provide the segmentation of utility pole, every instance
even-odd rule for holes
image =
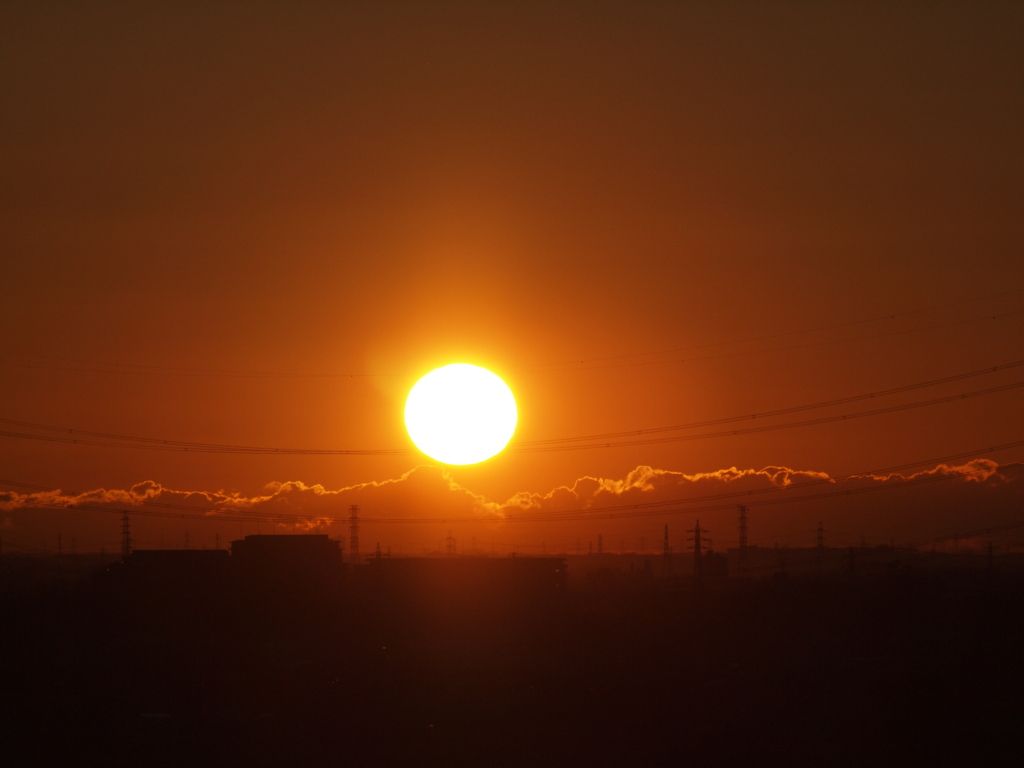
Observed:
[[[743,578],[747,578],[749,574],[748,539],[748,511],[747,507],[743,505],[738,505],[739,519],[739,535],[738,558],[739,573]]]
[[[354,504],[350,506],[350,520],[349,524],[350,538],[350,553],[349,560],[352,565],[358,564],[360,560],[359,549],[359,523],[358,519],[359,507]]]
[[[132,553],[133,547],[129,518],[127,510],[123,510],[121,530],[122,536],[122,560],[127,560]]]

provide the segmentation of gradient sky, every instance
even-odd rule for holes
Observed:
[[[519,442],[663,427],[803,405],[919,383],[1024,359],[1024,10],[1019,3],[706,3],[399,4],[395,3],[82,4],[4,3],[0,22],[0,417],[59,427],[184,441],[315,449],[409,449],[401,417],[405,395],[417,378],[436,366],[459,361],[485,365],[504,377],[520,400]],[[982,450],[1024,439],[1020,388],[927,407],[760,434],[554,453],[511,450],[481,465],[451,470],[455,483],[500,505],[518,493],[545,494],[585,477],[623,479],[640,465],[689,475],[774,466],[840,476],[973,451],[1002,464],[1024,461],[1024,449]],[[0,479],[63,490],[125,489],[147,480],[170,489],[259,495],[268,483],[294,481],[337,489],[396,479],[428,460],[414,453],[384,456],[205,455],[50,443],[0,436]],[[1018,368],[887,397],[788,416],[791,421],[960,394],[1024,380]],[[47,434],[6,424],[2,431]]]

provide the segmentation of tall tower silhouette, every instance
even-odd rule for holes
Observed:
[[[350,563],[354,565],[360,563],[359,544],[359,521],[358,519],[359,507],[354,504],[350,506],[350,519],[349,523],[350,539]]]
[[[663,577],[668,578],[671,574],[671,562],[672,552],[669,540],[669,533],[668,524],[664,524],[663,551]]]
[[[747,507],[743,505],[738,505],[739,519],[739,533],[738,562],[739,572],[741,576],[745,577],[749,576],[748,536],[748,524]]]
[[[695,589],[700,589],[702,585],[702,547],[704,542],[711,543],[706,537],[702,539],[702,534],[709,532],[702,530],[697,519],[694,530],[689,531],[695,535],[689,540],[693,540],[694,562],[693,574]]]
[[[824,531],[822,522],[819,521],[817,532],[816,546],[817,562],[817,569],[819,577],[822,574],[824,558]]]
[[[121,529],[121,539],[122,559],[126,559],[131,555],[133,548],[132,536],[131,536],[129,516],[127,510],[123,510]]]

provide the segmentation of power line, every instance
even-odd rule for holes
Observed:
[[[647,434],[651,434],[760,419],[868,400],[930,387],[1008,370],[1024,366],[1024,359],[1004,364],[877,391],[825,401],[731,417],[637,430],[613,432],[566,438],[559,438],[524,442],[522,446],[548,445],[562,443],[612,439]]]
[[[1024,287],[975,298],[922,308],[829,325],[768,334],[729,341],[708,343],[648,352],[643,352],[580,360],[580,363],[603,362],[630,359],[639,357],[660,355],[768,340],[862,325],[941,310],[996,298],[1000,298],[1024,292]],[[958,324],[998,318],[1021,313],[1010,312],[1001,315],[958,321],[951,324]],[[929,326],[928,329],[948,326],[944,324],[939,326]],[[911,329],[903,332],[912,332],[925,329]],[[862,338],[877,338],[875,335]]]
[[[1024,446],[1024,439],[1002,445],[832,478],[791,485],[631,504],[569,510],[507,514],[503,517],[482,515],[472,516],[372,518],[373,524],[435,524],[497,522],[522,523],[545,522],[569,522],[598,519],[642,517],[663,514],[686,514],[717,511],[735,508],[735,502],[694,507],[690,505],[696,502],[711,502],[742,497],[746,507],[802,502],[833,497],[858,495],[883,490],[890,490],[962,477],[957,474],[940,474],[908,479],[899,484],[887,484],[849,489],[837,489],[820,493],[792,495],[796,491],[872,476],[882,476],[904,469],[931,464],[938,465],[952,460]],[[216,522],[272,522],[293,523],[324,519],[326,515],[265,512],[240,512],[222,507],[190,506],[146,499],[133,506],[133,515],[165,518],[194,519]],[[95,503],[80,504],[24,499],[25,507],[44,507],[123,514],[120,508],[99,506]],[[763,494],[789,493],[787,498],[765,499],[751,498]],[[0,479],[0,484],[34,488],[38,487]],[[342,518],[330,518],[336,523]]]
[[[585,371],[697,362],[742,357],[759,354],[775,354],[781,352],[815,348],[843,343],[874,340],[982,322],[1024,314],[1024,310],[1020,310],[983,317],[949,322],[914,328],[895,330],[841,339],[834,339],[761,349],[747,350],[700,356],[689,356],[684,359],[655,360],[601,365],[586,365],[584,361],[574,365],[566,364],[550,364],[546,369],[543,365],[532,366],[536,370],[553,371],[563,370]],[[734,342],[723,342],[722,345],[730,345]],[[651,355],[664,353],[646,353]]]
[[[1024,439],[1000,445],[907,463],[840,476],[805,481],[798,485],[778,486],[710,494],[682,499],[674,499],[615,507],[605,507],[601,509],[608,510],[654,508],[685,503],[731,499],[741,499],[748,500],[758,495],[817,487],[867,477],[878,477],[890,475],[906,470],[926,466],[937,466],[952,461],[968,458],[980,458],[983,454],[996,452],[1024,446]],[[581,512],[592,511],[581,508]],[[546,513],[532,513],[541,516]]]
[[[589,370],[705,360],[791,350],[919,332],[1002,318],[1024,313],[1015,311],[909,329],[900,329],[872,335],[836,340],[828,340],[773,349],[740,351],[718,355],[691,358],[685,361],[674,360],[616,363],[620,361],[764,341],[889,321],[1004,297],[1024,292],[1024,287],[973,298],[827,325],[746,337],[726,341],[692,345],[653,351],[567,361],[510,366],[519,370]],[[66,361],[93,367],[80,367],[7,362],[0,359],[0,365],[31,369],[89,373],[246,378],[373,378],[402,376],[400,373],[302,372],[257,371],[166,366],[135,363],[113,363],[100,360],[64,356],[21,353],[10,350],[0,350],[0,356],[28,359]],[[587,365],[592,363],[612,363],[608,365]]]
[[[693,514],[704,512],[714,512],[734,509],[734,504],[721,504],[696,507],[682,507],[691,500],[677,500],[673,503],[662,502],[650,505],[636,505],[621,507],[605,507],[595,510],[585,510],[582,514],[572,515],[555,513],[548,516],[522,519],[518,516],[507,516],[506,522],[567,522],[582,520],[646,517],[660,515]],[[851,489],[839,489],[827,492],[748,502],[747,506],[764,506],[782,504],[798,503],[842,496],[854,496],[886,490],[891,490],[952,479],[960,476],[952,474],[941,474],[909,479],[898,485],[883,484]],[[779,491],[792,490],[779,488]]]
[[[3,542],[3,547],[16,549],[22,551],[43,554],[56,554],[56,550],[49,548],[43,548],[17,544],[9,541],[5,539]]]
[[[952,461],[967,458],[979,458],[982,454],[993,453],[1024,446],[1024,440],[896,465],[840,476],[806,481],[797,485],[768,487],[643,503],[600,508],[604,511],[647,509],[686,503],[742,498],[747,499],[761,494],[810,488],[867,477],[877,477],[889,475],[905,470],[925,466],[937,466]],[[207,507],[161,502],[145,499],[140,504],[175,510],[211,512],[226,512],[224,507]],[[0,480],[0,484],[48,492],[46,487],[5,480]],[[516,521],[526,521],[531,514],[541,518],[549,517],[551,513],[544,512],[517,514]],[[280,514],[276,517],[290,521],[308,519],[309,515],[288,515]],[[415,520],[411,518],[397,518],[385,520],[377,518],[375,522],[403,522]],[[588,507],[575,510],[564,510],[561,514],[576,512],[585,513],[594,511]],[[253,516],[253,519],[267,519],[267,514]],[[434,522],[437,518],[420,518],[424,522]],[[242,519],[236,513],[229,519]]]
[[[509,450],[516,452],[543,452],[645,445],[749,434],[822,424],[896,412],[977,397],[1024,387],[1024,382],[1015,382],[993,387],[881,408],[772,425],[763,425],[731,430],[655,438],[642,436],[699,427],[760,419],[876,398],[1012,369],[1024,365],[1023,360],[997,366],[859,395],[758,413],[700,422],[597,435],[526,442],[510,446]],[[236,454],[316,455],[409,455],[415,452],[410,448],[374,449],[325,449],[283,448],[172,440],[68,428],[4,418],[0,418],[2,424],[57,433],[53,435],[36,435],[0,429],[0,436],[48,442],[106,447],[201,453]],[[583,441],[604,441],[587,444]]]
[[[510,450],[521,452],[543,452],[635,446],[698,440],[758,433],[851,420],[864,417],[898,412],[1017,389],[1024,388],[1024,382],[1016,382],[1008,384],[974,391],[882,408],[773,425],[765,425],[731,430],[654,438],[606,441],[597,443],[514,446]]]
[[[410,448],[392,449],[295,449],[224,444],[174,440],[115,434],[38,424],[7,419],[0,419],[0,423],[8,424],[60,433],[67,433],[68,437],[53,435],[36,435],[0,430],[0,436],[41,441],[93,446],[201,453],[308,455],[408,455],[414,453]],[[84,437],[72,437],[79,434]]]

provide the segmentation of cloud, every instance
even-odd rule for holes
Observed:
[[[174,547],[177,536],[168,532],[193,525],[191,541],[199,541],[195,519],[206,519],[229,539],[249,533],[278,531],[328,533],[345,541],[351,505],[359,506],[367,542],[390,544],[410,553],[430,549],[450,529],[464,541],[513,539],[530,547],[549,540],[554,548],[601,531],[634,547],[645,538],[656,541],[663,525],[671,525],[678,538],[697,520],[715,532],[716,547],[724,548],[734,543],[737,504],[749,506],[751,541],[811,544],[818,522],[822,520],[833,542],[844,536],[909,540],[982,529],[1011,519],[1024,497],[1024,473],[1020,465],[1000,465],[988,459],[975,459],[960,465],[940,465],[911,474],[861,475],[835,479],[823,472],[776,466],[753,469],[728,468],[693,474],[641,465],[620,478],[585,476],[545,492],[522,491],[503,501],[490,500],[457,483],[449,473],[438,466],[417,466],[398,477],[333,489],[296,481],[271,482],[254,496],[226,490],[175,490],[150,479],[125,489],[97,489],[76,493],[59,490],[0,494],[0,509],[7,515],[4,524],[22,532],[35,531],[40,540],[78,530],[79,541],[88,541],[88,530],[103,529],[105,546],[116,547],[120,521],[112,515],[130,511],[134,530],[146,531],[151,542]]]
[[[689,474],[643,466],[639,466],[621,479],[586,477],[576,480],[572,486],[562,486],[545,494],[521,493],[514,496],[502,506],[507,514],[526,510],[560,512],[572,509],[593,510],[614,506],[687,500],[716,493],[771,490],[813,482],[819,483],[831,480],[826,473],[793,470],[788,468],[773,466],[759,470],[730,468],[708,473]]]

